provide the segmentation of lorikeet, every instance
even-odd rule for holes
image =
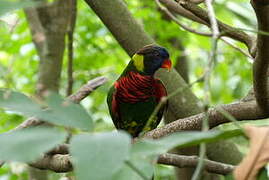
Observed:
[[[160,68],[165,68],[170,70],[171,66],[171,62],[169,58],[169,54],[165,48],[155,45],[147,45],[135,53],[127,66],[121,75],[110,89],[108,94],[107,101],[109,109],[113,122],[117,129],[122,129],[130,133],[133,137],[137,137],[142,131],[145,131],[145,127],[150,116],[163,96],[167,96],[166,89],[160,80],[154,78],[154,73]],[[159,111],[153,121],[146,127],[146,131],[151,130],[157,127],[161,120],[165,107],[164,105]]]

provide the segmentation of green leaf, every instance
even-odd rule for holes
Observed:
[[[181,132],[170,135],[157,140],[145,139],[143,139],[134,144],[132,148],[132,153],[148,156],[157,155],[165,152],[175,147],[183,147],[196,145],[201,143],[204,142],[206,143],[229,138],[237,136],[242,134],[242,130],[223,131],[209,130],[211,131],[204,132],[200,132],[196,131],[192,132]]]
[[[0,90],[0,107],[2,107],[15,112],[23,114],[29,117],[34,116],[40,119],[51,123],[70,127],[79,128],[85,130],[93,130],[93,122],[91,117],[81,105],[73,103],[69,101],[65,101],[59,95],[55,94],[51,94],[47,99],[47,108],[45,109],[41,108],[41,106],[23,94],[21,93],[15,92],[8,90]]]
[[[45,152],[51,149],[65,140],[66,134],[55,129],[49,128],[29,128],[27,129],[20,130],[0,135],[0,142],[1,146],[0,151],[0,159],[7,161],[17,161],[28,162],[32,161],[36,159]]]
[[[93,128],[93,121],[91,117],[81,105],[72,103],[73,102],[68,101],[64,101],[59,95],[55,94],[51,94],[47,99],[47,101],[48,109],[37,114],[36,116],[49,122],[58,124],[66,126],[79,128],[85,130],[92,130]]]
[[[264,119],[260,120],[250,120],[240,121],[236,122],[236,124],[233,122],[222,124],[214,128],[216,129],[223,130],[223,131],[232,130],[236,130],[238,129],[238,125],[241,125],[239,126],[244,127],[245,125],[262,126],[268,126],[269,124],[269,119]]]
[[[111,179],[114,180],[127,180],[125,179],[132,180],[143,180],[142,177],[141,177],[131,168],[127,165],[125,164],[120,170],[115,173]]]
[[[149,165],[153,166],[153,162],[156,162],[158,155],[162,154],[175,147],[183,147],[196,145],[204,142],[206,143],[229,138],[237,136],[243,134],[242,130],[222,131],[211,130],[211,131],[204,132],[196,131],[192,132],[188,131],[189,132],[183,132],[175,133],[157,140],[149,139],[142,139],[137,142],[132,146],[131,151],[131,162],[135,164],[140,161],[140,164],[136,166],[142,174],[149,179],[152,177],[153,170],[149,168],[144,168]],[[125,176],[125,172],[118,172],[117,177]]]
[[[40,2],[31,0],[15,1],[5,0],[1,0],[0,3],[0,16],[1,16],[11,11],[22,8],[31,7],[36,6],[40,4]]]
[[[21,113],[27,116],[32,116],[38,113],[42,110],[39,105],[34,102],[29,98],[23,94],[21,93],[8,90],[0,90],[0,107],[6,108],[6,109],[14,111],[17,113]]]
[[[154,170],[153,167],[153,161],[144,161],[146,160],[142,157],[136,156],[131,156],[131,158],[129,161],[130,165],[126,163],[124,165],[120,170],[115,173],[111,179],[114,180],[127,180],[125,179],[132,180],[138,180],[151,179],[153,175]],[[135,171],[134,169],[135,167]],[[137,172],[138,171],[140,172]]]
[[[105,180],[110,179],[110,177],[124,166],[124,162],[129,158],[129,153],[131,142],[131,138],[126,133],[120,132],[111,132],[107,133],[78,135],[74,136],[71,141],[71,147],[70,147],[76,174],[78,179],[79,180],[87,180],[91,179],[98,180]]]

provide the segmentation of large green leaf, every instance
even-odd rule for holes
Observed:
[[[130,161],[135,168],[126,165],[121,168],[118,172],[114,174],[113,179],[141,179],[143,175],[144,179],[151,179],[153,172],[153,165],[157,158],[159,154],[166,152],[172,148],[177,147],[184,147],[189,146],[196,145],[203,142],[211,142],[223,139],[225,139],[240,135],[243,133],[239,130],[234,130],[232,131],[217,131],[197,132],[199,131],[193,132],[185,132],[175,133],[166,137],[159,139],[155,140],[149,139],[142,139],[135,143],[132,147],[129,161]]]
[[[75,104],[69,101],[64,101],[60,96],[56,94],[53,94],[48,97],[47,102],[47,106],[48,106],[47,110],[42,111],[36,115],[36,116],[49,122],[67,126],[72,127],[76,127],[85,130],[92,130],[93,128],[93,123],[92,119],[82,106],[78,104]]]
[[[42,110],[39,105],[23,94],[21,93],[8,90],[0,90],[0,106],[9,110],[15,111],[15,112],[23,114],[27,116],[32,116],[39,113]]]
[[[7,90],[0,90],[0,107],[2,107],[15,112],[20,113],[29,117],[34,116],[42,120],[52,123],[65,126],[83,129],[84,130],[93,130],[93,123],[92,119],[82,106],[78,104],[75,104],[69,101],[64,101],[59,95],[55,94],[51,94],[47,99],[47,107],[45,110],[38,104],[26,96],[24,94]]]
[[[203,142],[207,143],[208,142],[219,141],[217,140],[225,139],[237,136],[242,134],[242,130],[223,131],[211,130],[210,131],[202,132],[183,132],[175,133],[166,137],[156,140],[147,139],[143,139],[134,144],[132,148],[132,153],[139,154],[143,156],[150,156],[159,154],[163,153],[172,148],[177,147],[183,147],[196,145]]]
[[[111,179],[114,180],[127,180],[125,179],[132,180],[136,180],[151,179],[153,175],[154,170],[153,163],[155,162],[148,159],[146,161],[144,157],[137,156],[133,154],[132,154],[129,160],[129,162],[125,162],[125,164],[120,170],[115,173]]]
[[[87,180],[91,179],[98,180],[105,180],[110,179],[113,174],[119,170],[124,166],[124,161],[128,160],[131,140],[129,136],[125,133],[121,132],[110,132],[112,133],[89,134],[81,135],[77,135],[72,138],[71,145],[71,152],[73,159],[75,170],[78,180]]]
[[[0,159],[7,161],[16,161],[29,162],[34,160],[39,157],[43,153],[51,149],[65,140],[66,133],[60,131],[52,128],[30,128],[3,134],[0,135],[0,145],[1,143],[0,152]]]
[[[11,11],[22,8],[31,7],[36,6],[40,4],[40,0],[38,3],[38,1],[28,0],[17,1],[5,0],[1,0],[0,3],[0,16],[1,16]]]

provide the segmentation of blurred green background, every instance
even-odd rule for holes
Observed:
[[[107,90],[123,69],[129,60],[128,56],[95,14],[83,1],[78,1],[78,11],[76,27],[74,37],[74,90],[76,90],[92,78],[102,75],[108,78],[109,82],[102,86],[87,98],[82,101],[82,105],[87,109],[94,119],[95,123],[95,131],[109,131],[114,129],[112,122],[108,114],[108,110],[105,102]],[[22,10],[18,10],[0,17],[0,88],[10,88],[16,91],[22,92],[30,96],[35,93],[39,60],[34,45],[31,40],[30,31],[24,14]],[[133,1],[126,1],[128,7],[135,17],[144,27],[147,32],[155,39],[157,43],[165,47],[169,50],[173,64],[179,63],[176,58],[185,54],[189,67],[189,72],[190,82],[194,81],[202,75],[208,62],[211,45],[211,39],[190,33],[183,30],[173,22],[164,19],[153,1],[131,0]],[[242,97],[244,97],[251,87],[252,77],[251,60],[231,47],[219,40],[218,46],[216,66],[211,77],[211,106],[218,104],[230,103]],[[256,19],[248,0],[236,0],[232,1],[224,0],[215,0],[215,9],[217,17],[224,22],[231,25],[242,28],[255,29]],[[17,163],[13,163],[0,169],[0,180],[11,180],[26,179],[27,176],[24,165]],[[7,131],[13,128],[23,121],[24,117],[0,109],[0,133]],[[165,166],[156,166],[157,176],[161,179],[172,179],[173,168]],[[65,51],[64,64],[62,75],[60,92],[64,97],[67,84],[67,56]],[[192,90],[199,98],[203,98],[204,92],[202,83],[193,85]],[[205,31],[208,29],[183,18],[180,21],[201,31]],[[184,48],[184,51],[175,45],[174,41],[180,42]],[[51,179],[59,179],[62,175],[51,174]],[[237,42],[233,42],[239,47],[247,51],[244,45]]]

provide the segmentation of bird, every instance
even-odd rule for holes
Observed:
[[[137,137],[146,132],[156,128],[160,122],[167,105],[162,106],[156,114],[156,115],[149,123],[148,121],[156,107],[163,97],[167,96],[167,92],[163,83],[158,79],[154,77],[155,72],[160,68],[164,68],[170,71],[172,64],[168,52],[165,48],[158,45],[151,44],[145,46],[137,51],[132,57],[127,66],[119,77],[108,91],[107,100],[110,115],[115,126],[118,129],[127,131],[133,138]]]

